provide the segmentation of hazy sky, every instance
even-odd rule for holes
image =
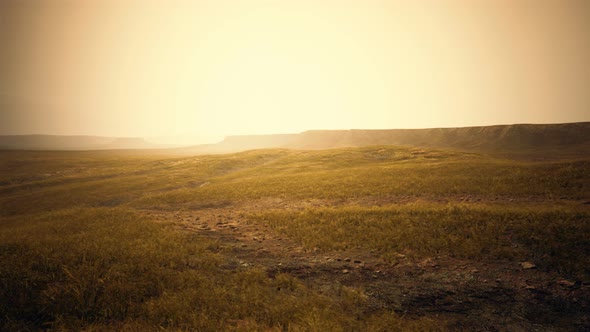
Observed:
[[[405,1],[237,0],[233,1],[145,0],[0,0],[0,134],[80,134],[118,136],[178,136],[219,137],[229,134],[256,134],[298,132],[310,129],[395,128],[444,127],[497,124],[590,121],[590,0],[459,0]]]

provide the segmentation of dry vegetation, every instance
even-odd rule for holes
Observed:
[[[0,330],[147,330],[326,331],[544,330],[565,331],[590,329],[590,290],[590,161],[589,157],[541,162],[509,160],[471,153],[386,146],[315,151],[259,150],[227,155],[179,157],[133,152],[0,152]],[[523,269],[520,262],[532,262],[537,268]]]
[[[258,215],[254,220],[265,222],[278,231],[295,239],[307,247],[325,250],[341,250],[351,248],[358,248],[375,251],[388,260],[395,260],[398,254],[419,258],[445,256],[479,260],[498,259],[517,261],[533,260],[541,267],[581,278],[590,275],[587,253],[590,224],[588,213],[571,213],[564,208],[552,209],[527,208],[471,206],[466,204],[439,206],[427,204],[411,205],[397,207],[362,207],[322,208],[293,213],[281,211],[266,212]]]

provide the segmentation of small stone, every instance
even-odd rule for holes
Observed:
[[[521,262],[520,264],[523,269],[532,269],[536,268],[536,265],[533,263],[526,261],[525,262]]]
[[[349,270],[347,269],[343,269],[342,272],[344,274],[348,274],[349,272]]]
[[[475,274],[479,273],[479,270],[475,269],[473,269],[469,272],[472,274]]]
[[[562,286],[569,287],[573,287],[575,284],[575,282],[569,281],[564,279],[560,279],[562,280],[557,281],[558,284]]]
[[[344,260],[345,262],[349,262],[352,260],[349,258],[345,258]]]
[[[362,262],[359,260],[354,260],[355,265],[356,264],[360,264]]]
[[[418,266],[422,268],[430,267],[434,268],[438,267],[438,264],[431,258],[427,258],[418,263]]]

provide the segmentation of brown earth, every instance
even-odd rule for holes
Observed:
[[[180,230],[197,233],[218,243],[217,250],[224,258],[223,268],[228,270],[261,268],[272,278],[278,273],[286,273],[303,281],[307,286],[328,294],[335,294],[341,286],[353,287],[362,290],[368,299],[365,313],[383,310],[392,310],[406,317],[428,316],[448,322],[452,329],[474,331],[590,331],[590,284],[568,279],[555,273],[532,268],[521,262],[493,261],[476,261],[446,257],[431,257],[420,260],[411,259],[400,253],[395,262],[386,262],[375,253],[356,249],[333,251],[307,250],[288,237],[277,233],[266,225],[253,223],[247,219],[249,214],[270,209],[298,210],[310,207],[353,204],[372,205],[387,202],[374,200],[358,201],[327,201],[315,200],[288,202],[277,199],[268,199],[248,203],[202,207],[196,210],[179,212],[153,210],[144,212],[159,221],[172,224]],[[452,200],[481,201],[476,197],[457,197]],[[411,197],[401,197],[400,202],[417,200]],[[496,201],[503,202],[505,198],[499,197]]]

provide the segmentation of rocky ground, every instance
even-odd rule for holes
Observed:
[[[279,200],[267,200],[245,204],[212,206],[192,211],[177,212],[156,210],[144,212],[160,222],[171,223],[180,230],[197,233],[218,243],[219,253],[225,257],[223,268],[230,270],[240,269],[263,268],[271,277],[278,273],[286,273],[301,280],[308,286],[326,293],[337,292],[340,285],[360,289],[368,297],[366,312],[381,310],[392,310],[407,317],[428,316],[447,321],[451,327],[460,330],[493,331],[590,331],[590,285],[579,281],[569,280],[555,273],[542,271],[529,262],[475,261],[445,257],[434,257],[418,260],[411,259],[400,253],[393,262],[384,260],[375,253],[355,249],[328,252],[315,249],[307,250],[292,240],[262,224],[253,223],[248,220],[248,214],[266,209],[302,209],[306,207],[330,204],[346,204],[351,202],[324,202],[320,201],[286,202]],[[377,202],[361,202],[373,204]]]

